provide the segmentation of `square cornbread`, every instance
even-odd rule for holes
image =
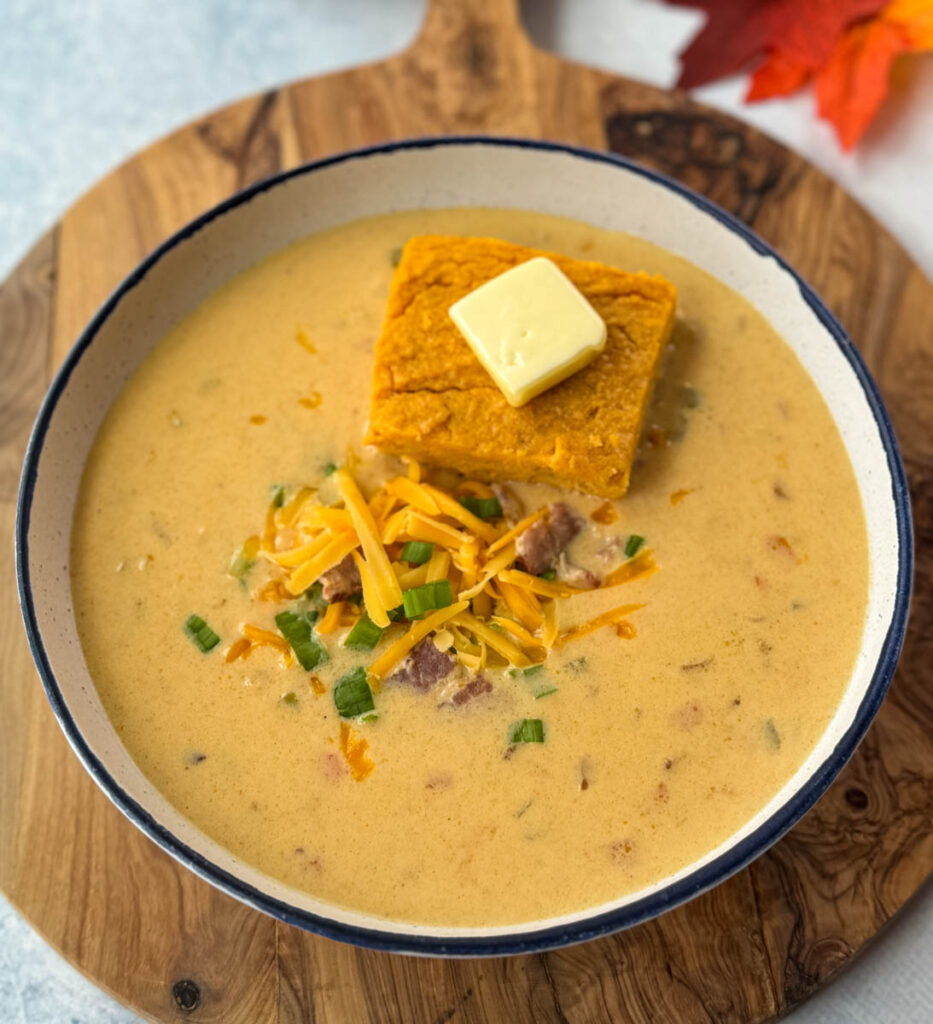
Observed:
[[[393,277],[382,330],[376,345],[369,424],[365,441],[388,453],[411,456],[425,463],[450,467],[480,479],[545,482],[615,499],[625,493],[654,377],[674,321],[677,294],[674,286],[659,276],[624,272],[596,262],[576,260],[490,238],[420,236],[409,239]],[[605,350],[586,367],[519,408],[511,407],[449,317],[450,306],[476,288],[514,266],[541,255],[553,261],[579,289],[607,325]]]

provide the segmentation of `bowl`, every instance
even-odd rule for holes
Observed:
[[[65,360],[41,408],[26,455],[19,500],[16,542],[18,585],[27,634],[49,701],[69,742],[96,782],[131,821],[177,860],[227,893],[284,921],[338,940],[391,951],[440,956],[498,955],[538,951],[603,935],[655,916],[728,878],[773,844],[823,793],[863,737],[888,687],[903,638],[910,594],[912,547],[908,491],[891,424],[867,369],[837,321],[807,285],[771,248],[734,217],[670,179],[617,157],[549,143],[491,138],[442,138],[393,143],[331,157],[281,174],[243,191],[205,213],[158,248],[122,283],[90,323]],[[307,234],[391,210],[471,205],[513,207],[557,214],[645,237],[697,264],[748,298],[789,343],[819,388],[836,422],[853,465],[866,516],[871,574],[864,638],[842,702],[806,762],[762,810],[718,847],[680,871],[622,899],[561,917],[496,928],[441,928],[380,919],[327,903],[285,885],[241,861],[186,820],[151,784],[128,755],[101,704],[81,651],[68,582],[71,526],[83,467],[103,417],[127,380],[169,327],[235,274]]]

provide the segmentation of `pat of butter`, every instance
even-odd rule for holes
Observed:
[[[606,325],[586,299],[561,270],[548,258],[536,257],[505,272],[480,286],[450,307],[450,316],[478,358],[512,406],[518,407],[580,370],[604,349],[606,338]]]

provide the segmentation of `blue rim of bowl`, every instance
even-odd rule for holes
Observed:
[[[18,590],[28,641],[52,709],[73,749],[96,782],[129,819],[167,853],[228,894],[288,924],[334,939],[371,949],[428,956],[475,957],[532,953],[586,941],[642,923],[712,888],[746,866],[786,833],[826,790],[863,738],[890,684],[904,638],[912,584],[913,542],[908,486],[892,426],[872,377],[845,331],[816,294],[773,248],[733,215],[669,177],[614,154],[552,142],[500,136],[447,136],[402,140],[349,151],[299,166],[258,182],[208,210],[162,243],[121,283],[96,314],[64,360],[42,404],[27,448],[19,493],[15,539]],[[898,571],[894,610],[872,678],[853,720],[835,748],[799,791],[753,832],[713,860],[666,887],[623,906],[575,921],[513,934],[450,937],[429,933],[400,933],[343,923],[293,906],[246,884],[176,838],[118,784],[87,744],[70,713],[50,665],[38,626],[31,590],[28,539],[32,499],[43,442],[57,404],[77,364],[119,302],[163,256],[224,213],[289,180],[342,163],[391,153],[450,146],[470,146],[533,150],[563,154],[616,167],[648,179],[680,195],[744,240],[757,253],[771,257],[795,280],[801,294],[848,361],[866,397],[887,456],[898,530]]]

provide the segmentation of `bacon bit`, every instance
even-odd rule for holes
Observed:
[[[612,843],[610,846],[610,857],[616,863],[623,863],[628,855],[632,853],[634,846],[630,840],[621,840]]]
[[[322,756],[321,763],[322,771],[326,779],[332,782],[336,782],[346,774],[346,767],[339,757],[333,753],[327,753]]]
[[[362,781],[374,770],[374,763],[365,755],[369,745],[366,739],[354,739],[350,726],[344,722],[340,723],[340,749],[354,778],[358,782]]]
[[[311,354],[316,354],[317,350],[312,343],[307,333],[302,327],[298,327],[296,333],[295,340]]]
[[[299,404],[308,409],[313,409],[319,407],[322,401],[322,397],[320,393],[316,391],[312,391],[309,396],[299,398]]]
[[[252,641],[246,637],[241,637],[232,644],[227,650],[225,656],[225,661],[230,664],[236,660],[248,658],[252,651]]]
[[[773,485],[773,492],[776,497],[783,500],[790,500],[788,494],[780,482],[775,482]]]
[[[637,630],[631,623],[626,620],[616,623],[616,633],[620,638],[627,639],[634,639],[637,635]]]
[[[780,552],[793,559],[799,561],[792,547],[785,537],[777,535],[772,535],[767,538],[766,542],[771,551]]]
[[[251,424],[258,425],[262,425],[267,421],[267,417],[258,414],[256,415],[250,416],[249,420]]]
[[[272,579],[262,586],[257,592],[255,596],[257,600],[280,603],[295,600],[287,590],[281,580],[277,579]]]
[[[762,589],[767,589],[769,586],[767,579],[758,575],[754,575],[754,581],[757,586]]]
[[[696,489],[678,489],[670,495],[670,502],[672,506],[679,504],[685,497],[695,492]]]
[[[309,677],[309,685],[314,695],[318,697],[323,696],[326,692],[326,688],[324,684],[317,675],[311,674]]]
[[[668,440],[667,433],[660,427],[656,425],[652,425],[647,428],[644,435],[646,443],[652,447],[661,447],[666,445]]]
[[[680,666],[683,671],[705,670],[714,661],[713,657],[709,657],[704,660],[692,663],[684,664]]]
[[[679,728],[685,731],[690,731],[701,723],[704,717],[704,712],[702,706],[695,702],[689,702],[673,713],[671,716],[672,723]]]
[[[608,525],[618,521],[618,514],[614,505],[611,501],[607,500],[590,514],[590,518],[594,521],[603,525]]]

